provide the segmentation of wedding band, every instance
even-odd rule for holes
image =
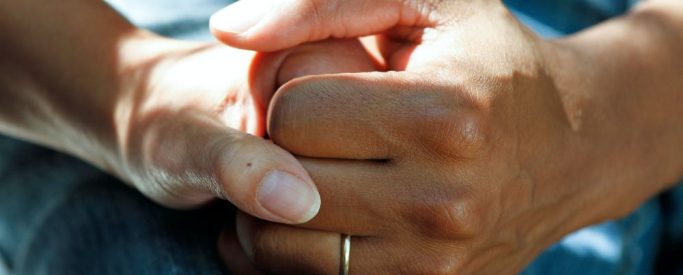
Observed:
[[[341,252],[339,274],[342,275],[348,275],[349,273],[350,250],[351,240],[351,236],[346,234],[342,234],[341,237]]]

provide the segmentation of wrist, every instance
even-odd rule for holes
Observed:
[[[109,39],[97,39],[88,47],[81,48],[70,45],[56,45],[51,48],[50,59],[42,59],[44,49],[37,47],[21,54],[12,54],[15,49],[11,48],[3,53],[15,58],[2,63],[0,67],[14,77],[1,83],[8,88],[6,102],[10,104],[2,113],[2,129],[4,133],[76,156],[112,173],[115,153],[114,118],[115,110],[123,91],[129,89],[133,84],[125,75],[131,64],[122,58],[122,49],[133,42],[151,36],[137,29],[124,27],[111,30]],[[71,60],[62,60],[79,53],[81,57]],[[18,104],[21,108],[10,107]]]
[[[576,173],[583,175],[581,180],[588,182],[591,190],[586,190],[583,203],[591,206],[584,212],[593,213],[582,220],[586,225],[620,217],[629,213],[643,202],[674,183],[683,175],[683,162],[681,156],[683,133],[676,118],[681,116],[677,92],[683,88],[683,83],[678,76],[681,72],[673,60],[680,60],[680,41],[675,34],[669,31],[662,33],[662,29],[674,30],[671,26],[663,27],[658,20],[643,22],[642,14],[636,11],[631,15],[611,21],[574,36],[559,40],[543,41],[541,46],[549,72],[557,84],[563,106],[572,127],[574,155],[578,157],[573,168]]]

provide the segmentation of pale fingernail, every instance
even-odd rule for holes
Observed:
[[[320,197],[315,187],[305,182],[299,178],[291,174],[282,171],[274,170],[265,176],[261,183],[260,189],[258,193],[258,200],[261,205],[273,214],[291,223],[302,223],[310,220],[318,213],[320,206]]]
[[[213,29],[224,32],[235,33],[244,33],[263,19],[270,10],[271,5],[273,4],[268,1],[252,0],[242,0],[215,13],[210,20],[210,25]]]

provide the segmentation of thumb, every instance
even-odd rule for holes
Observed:
[[[212,16],[210,23],[212,31],[217,38],[230,46],[260,51],[274,51],[288,48],[302,43],[323,40],[329,38],[350,38],[373,34],[388,30],[394,27],[428,27],[434,25],[432,15],[436,5],[427,0],[416,0],[412,1],[398,0],[242,0],[221,10]]]
[[[148,175],[142,183],[135,183],[142,192],[159,202],[168,206],[183,208],[197,206],[214,197],[228,200],[243,211],[265,220],[290,224],[302,223],[310,220],[316,215],[320,207],[320,196],[311,178],[298,161],[289,153],[270,142],[225,126],[222,122],[208,115],[185,112],[165,122],[157,123],[148,128],[142,140],[143,164],[143,175]]]

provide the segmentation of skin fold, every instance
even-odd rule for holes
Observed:
[[[340,233],[352,235],[351,274],[512,274],[520,271],[540,252],[569,233],[589,225],[625,216],[647,199],[674,185],[683,175],[683,125],[680,120],[683,100],[683,5],[679,1],[657,0],[643,2],[628,14],[569,37],[545,41],[522,26],[499,1],[451,1],[343,0],[277,1],[276,10],[253,12],[261,0],[248,0],[215,14],[211,24],[215,35],[228,45],[255,50],[275,50],[321,39],[373,36],[373,47],[383,58],[389,72],[307,76],[292,80],[279,89],[269,106],[268,132],[274,143],[297,156],[318,187],[322,201],[320,213],[310,222],[295,226],[266,222],[244,214],[238,217],[236,230],[226,230],[221,245],[228,265],[238,273],[337,274],[339,266]],[[241,249],[243,259],[251,259],[253,267],[233,260]]]

